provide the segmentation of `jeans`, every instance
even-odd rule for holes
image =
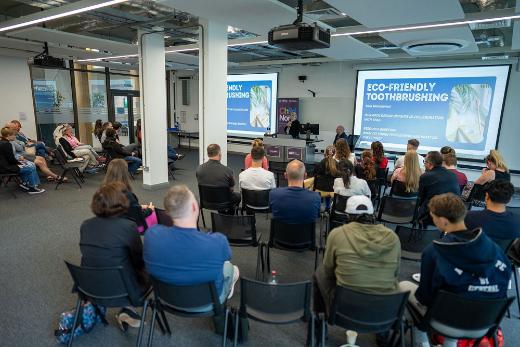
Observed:
[[[177,160],[177,154],[173,146],[169,145],[167,146],[168,158],[172,160]]]
[[[142,162],[139,158],[131,156],[128,156],[123,159],[128,162],[128,170],[131,175],[134,175],[137,171],[137,169],[141,166]]]
[[[23,183],[31,187],[35,187],[40,184],[40,180],[34,163],[26,161],[23,161],[23,165],[24,166],[20,167],[20,171],[19,174],[21,178]]]
[[[47,150],[45,144],[42,142],[38,142],[35,144],[36,154],[38,156],[43,156],[41,157],[47,158],[48,156]]]

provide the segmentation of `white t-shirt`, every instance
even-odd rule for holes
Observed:
[[[352,152],[351,152],[348,158],[349,161],[355,166],[357,164],[356,161],[356,157],[354,153]],[[334,157],[337,163],[338,162],[340,161],[335,157]]]
[[[242,171],[239,175],[239,187],[249,190],[264,190],[276,188],[276,184],[273,172],[266,170],[262,168],[255,168],[251,167],[246,170]]]
[[[350,183],[349,188],[345,188],[344,183],[342,178],[335,178],[333,187],[334,189],[334,193],[344,196],[364,195],[370,197],[371,197],[371,192],[369,187],[367,183],[364,179],[357,178],[356,176],[350,176]]]
[[[394,165],[394,169],[399,167],[403,167],[404,165],[404,155],[397,159]],[[420,169],[424,172],[424,157],[417,153]]]

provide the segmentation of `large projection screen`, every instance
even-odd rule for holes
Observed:
[[[228,134],[251,136],[263,135],[270,129],[276,129],[276,113],[277,87],[278,73],[271,73],[269,74],[258,74],[228,75],[227,80],[227,130]]]
[[[510,66],[506,65],[464,67],[358,71],[354,125],[354,134],[360,136],[356,147],[369,148],[372,141],[381,141],[387,150],[405,152],[408,138],[417,138],[420,142],[419,152],[438,150],[443,146],[450,146],[455,149],[459,157],[471,159],[480,159],[492,149],[496,148]]]

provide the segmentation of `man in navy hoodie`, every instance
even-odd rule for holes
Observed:
[[[434,242],[423,251],[421,262],[421,274],[419,286],[409,282],[400,282],[401,290],[408,290],[412,292],[409,298],[410,302],[418,313],[425,314],[428,306],[432,304],[438,290],[445,290],[469,298],[502,298],[506,296],[509,280],[511,276],[511,264],[500,248],[478,228],[471,230],[467,230],[464,220],[466,213],[465,206],[459,197],[452,193],[446,193],[432,197],[428,206],[434,224],[445,234],[442,239]],[[415,329],[414,333],[415,347],[430,347],[426,333]]]

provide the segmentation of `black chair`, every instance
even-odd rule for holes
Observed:
[[[204,216],[203,209],[214,210],[218,211],[231,210],[235,209],[235,205],[232,201],[232,190],[228,187],[217,187],[198,185],[199,192],[200,208],[200,214],[201,214],[204,227],[206,227]]]
[[[407,260],[420,261],[423,250],[435,240],[439,240],[442,233],[438,230],[421,229],[406,227],[398,224],[395,231],[399,238],[401,246],[401,258]]]
[[[399,340],[402,347],[404,347],[404,338],[403,315],[409,295],[409,292],[390,294],[369,294],[356,291],[345,287],[337,286],[333,302],[330,309],[328,320],[328,324],[340,326],[345,329],[353,330],[359,333],[383,333],[392,330],[393,332],[389,337],[389,342],[388,346],[395,346]],[[321,346],[325,346],[325,319],[321,319]]]
[[[67,172],[72,171],[72,176],[75,181],[81,190],[80,180],[84,184],[84,176],[79,170],[82,164],[84,159],[80,158],[73,160],[67,160],[67,156],[61,146],[58,145],[56,149],[53,151],[53,155],[56,159],[59,165],[63,170],[61,174],[62,179],[58,180],[54,190],[57,190],[59,186],[63,183],[63,178],[67,177]]]
[[[220,317],[224,316],[224,323],[222,341],[222,346],[226,346],[227,340],[228,320],[230,312],[225,303],[220,303],[214,282],[210,282],[193,285],[188,285],[182,286],[170,284],[163,282],[150,276],[151,281],[153,285],[154,297],[150,304],[153,308],[152,321],[150,325],[150,331],[148,339],[148,346],[152,345],[156,317],[161,317],[167,333],[171,336],[172,333],[166,317],[166,312],[177,316],[189,318],[208,317]],[[188,310],[208,305],[212,305],[210,310],[203,312],[190,312]]]
[[[511,263],[512,267],[512,271],[514,279],[515,285],[515,292],[517,300],[517,304],[519,312],[520,312],[520,293],[518,281],[518,270],[520,267],[520,259],[514,254],[510,251],[511,247],[508,248],[508,253],[506,253]]]
[[[418,196],[418,192],[406,192],[406,188],[405,183],[402,182],[397,180],[394,180],[391,186],[391,188],[389,194],[391,196],[410,197],[414,197]]]
[[[255,215],[227,215],[215,213],[211,213],[212,226],[212,230],[216,232],[220,232],[227,236],[230,245],[239,247],[244,246],[258,247],[256,277],[258,280],[260,273],[260,264],[262,273],[264,272],[264,261],[262,255],[262,247],[259,247],[259,241],[261,234],[257,235],[255,223]]]
[[[441,290],[437,294],[433,302],[429,307],[423,318],[413,305],[409,304],[407,306],[412,318],[412,324],[416,325],[423,331],[430,331],[452,339],[477,339],[473,346],[479,346],[480,341],[485,337],[491,338],[494,337],[501,321],[514,298],[492,299],[471,299]],[[413,333],[412,336],[412,341],[411,345],[413,345]]]
[[[175,175],[175,171],[176,169],[174,163],[176,162],[173,160],[168,158],[168,172],[169,178],[173,179],[171,180],[176,180]]]
[[[246,211],[248,213],[270,213],[269,200],[270,189],[264,190],[248,190],[241,187],[242,201],[242,211]]]
[[[174,225],[173,222],[173,221],[169,214],[164,210],[156,207],[155,210],[157,218],[158,224],[163,225],[170,227]]]
[[[350,196],[345,196],[337,194],[334,194],[333,202],[332,202],[330,211],[328,231],[330,232],[334,228],[342,225],[348,223],[348,216],[345,212],[347,202]]]
[[[520,206],[506,206],[506,210],[509,212],[511,212],[516,215],[519,215],[520,217]]]
[[[2,186],[7,189],[10,182],[14,181],[17,185],[21,184],[21,181],[18,173],[4,173],[4,174],[0,174],[0,186]],[[16,194],[12,191],[11,190],[11,195],[15,198],[17,198]]]
[[[383,223],[402,224],[414,224],[417,217],[417,197],[383,196],[377,219]]]
[[[270,233],[269,242],[262,245],[266,250],[266,257],[267,271],[271,272],[270,261],[270,249],[274,248],[282,250],[295,251],[301,252],[307,250],[315,251],[315,260],[314,269],[317,269],[318,256],[320,251],[319,247],[316,247],[316,234],[315,236],[316,223],[314,222],[306,224],[287,224],[272,218],[270,226]]]
[[[309,326],[307,346],[315,346],[315,318],[310,308],[311,290],[311,281],[286,284],[278,284],[274,285],[245,278],[241,278],[241,294],[239,311],[235,313],[235,325],[234,329],[235,333],[233,346],[237,346],[239,334],[238,335],[240,318],[250,318],[256,321],[269,324],[289,324],[302,320],[309,323]],[[244,340],[247,336],[243,336]]]
[[[151,292],[151,288],[143,294],[138,303],[134,302],[130,299],[129,290],[127,289],[130,285],[127,277],[125,274],[122,266],[101,268],[95,267],[83,267],[77,266],[65,261],[67,267],[74,282],[74,289],[78,295],[74,320],[73,327],[77,327],[79,317],[81,302],[84,300],[89,300],[94,304],[109,307],[140,306],[144,306],[142,314],[137,343],[138,347],[141,341],[148,302],[146,299]],[[72,347],[73,337],[72,333],[68,345]]]

